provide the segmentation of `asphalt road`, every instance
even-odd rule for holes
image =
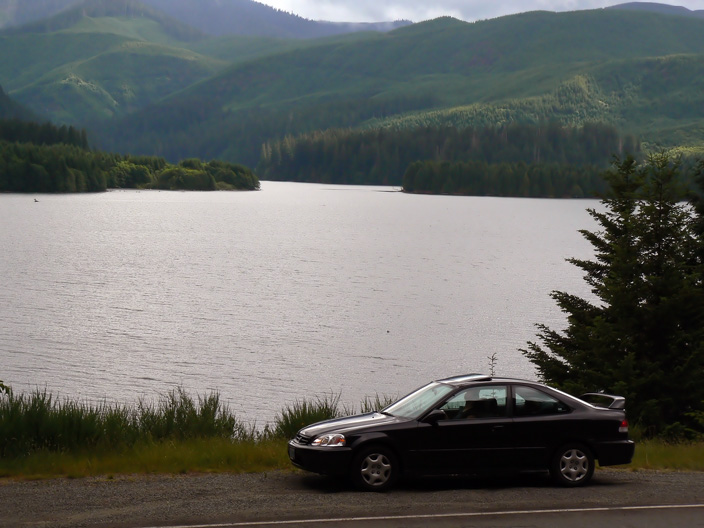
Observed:
[[[0,527],[198,527],[221,528],[243,526],[293,527],[297,526],[372,527],[566,527],[573,528],[601,526],[638,527],[704,527],[704,473],[613,470],[599,470],[589,487],[578,489],[555,488],[546,476],[538,475],[509,479],[451,479],[410,481],[384,494],[356,492],[345,483],[300,472],[284,472],[238,475],[226,474],[43,480],[27,482],[0,480]]]

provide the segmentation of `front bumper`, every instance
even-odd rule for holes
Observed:
[[[620,441],[605,442],[599,443],[597,447],[597,455],[600,466],[606,466],[628,464],[631,462],[635,451],[635,443],[631,440],[618,440]]]
[[[304,445],[293,440],[288,443],[288,452],[290,460],[295,466],[308,471],[325,475],[346,475],[349,471],[352,454],[352,450],[348,447],[325,447]]]

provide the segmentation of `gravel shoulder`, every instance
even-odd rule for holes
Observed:
[[[297,471],[248,474],[224,474],[161,476],[127,476],[112,478],[61,479],[35,481],[0,480],[0,527],[131,527],[323,518],[405,515],[416,513],[446,513],[675,504],[704,504],[704,472],[675,472],[598,470],[590,486],[582,489],[566,489],[554,487],[545,475],[533,475],[510,479],[450,479],[409,481],[388,493],[381,494],[356,492],[343,482]]]

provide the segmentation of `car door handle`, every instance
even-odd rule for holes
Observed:
[[[499,425],[492,427],[491,432],[494,433],[498,433],[503,432],[503,431],[505,428],[506,427],[502,425]]]

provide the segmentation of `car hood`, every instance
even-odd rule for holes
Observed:
[[[368,428],[404,422],[408,420],[404,418],[400,418],[376,412],[363,414],[343,418],[328,420],[307,426],[299,432],[306,437],[316,437],[328,433],[338,433],[347,434]]]

